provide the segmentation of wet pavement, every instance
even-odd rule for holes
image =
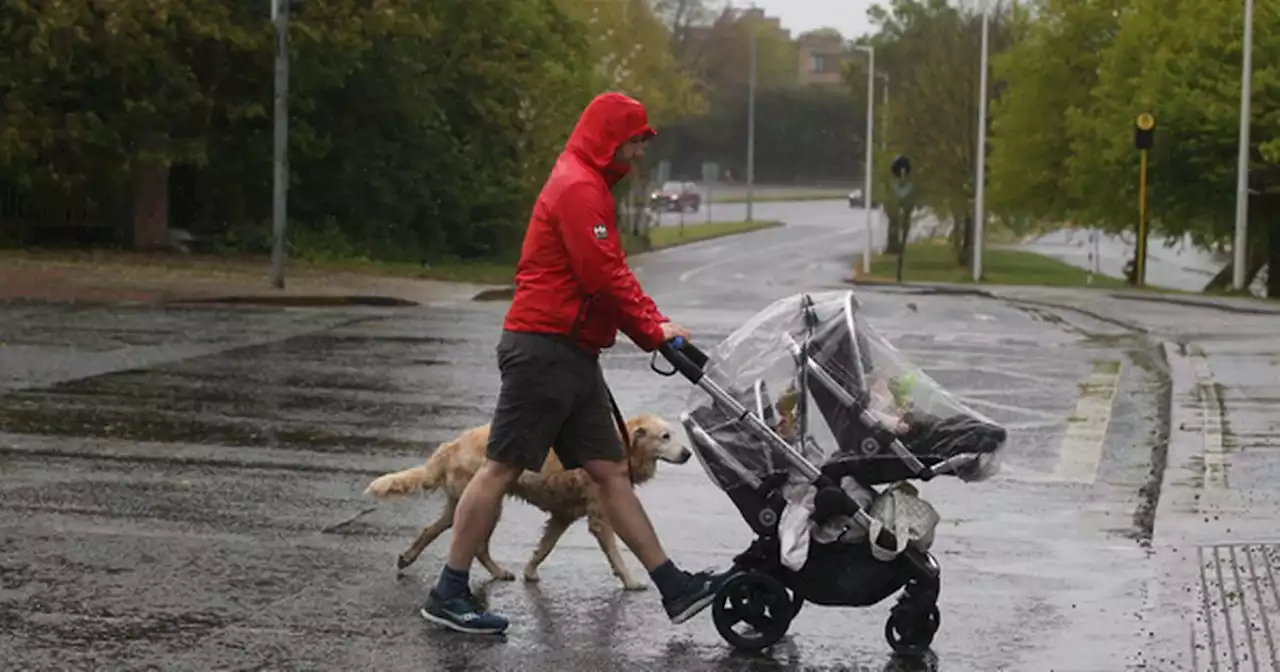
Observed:
[[[361,494],[372,477],[420,463],[434,445],[487,420],[498,390],[493,352],[505,304],[450,301],[411,308],[281,309],[277,308],[0,306],[0,669],[596,670],[1118,670],[1137,665],[1146,650],[1152,535],[1165,380],[1156,343],[1140,331],[1055,310],[971,296],[860,293],[871,321],[944,385],[1013,431],[1006,472],[988,483],[932,482],[921,489],[943,516],[933,551],[943,566],[942,624],[931,659],[918,664],[891,658],[881,632],[890,602],[866,609],[805,607],[782,642],[760,657],[736,655],[714,630],[709,611],[680,627],[667,623],[656,590],[625,594],[582,522],[570,529],[542,568],[541,584],[495,583],[482,590],[489,602],[513,619],[502,640],[475,639],[432,629],[416,613],[448,547],[446,533],[399,577],[394,558],[439,511],[440,499],[415,497],[378,505]],[[757,205],[758,218],[786,218],[788,226],[666,250],[633,260],[641,281],[664,310],[707,344],[722,338],[770,301],[796,292],[837,288],[862,244],[863,215],[839,201]],[[723,565],[750,542],[750,530],[694,462],[662,466],[640,493],[671,556],[686,568]],[[686,383],[650,372],[649,358],[625,340],[605,357],[606,373],[626,414],[654,411],[675,422],[691,391]],[[521,568],[541,532],[542,514],[512,500],[494,536],[493,556],[508,569]],[[623,557],[639,577],[640,565],[628,551]],[[489,578],[477,564],[472,583]]]

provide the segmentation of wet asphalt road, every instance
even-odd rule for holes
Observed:
[[[891,659],[881,633],[889,602],[863,610],[806,607],[780,645],[757,659],[735,654],[717,635],[708,612],[681,627],[668,624],[655,590],[624,594],[582,522],[571,528],[543,567],[541,584],[496,583],[482,592],[514,622],[505,640],[473,639],[430,628],[415,614],[448,548],[446,534],[399,578],[394,559],[440,508],[438,499],[412,498],[376,506],[361,491],[380,473],[420,463],[435,444],[488,419],[498,388],[493,352],[505,303],[456,303],[405,309],[304,309],[0,306],[0,670],[317,670],[1122,670],[1143,636],[1137,622],[1145,579],[1141,488],[1148,482],[1158,383],[1143,343],[1100,324],[1094,334],[1068,329],[1052,316],[974,297],[861,295],[873,322],[939,381],[1014,431],[1006,474],[986,484],[929,483],[922,490],[943,516],[933,551],[943,565],[942,628],[935,642],[936,659],[917,665]],[[717,341],[776,297],[839,286],[861,244],[863,215],[840,202],[757,205],[757,217],[787,219],[788,227],[673,249],[636,259],[637,274],[662,308],[706,343]],[[750,542],[749,530],[726,499],[694,463],[664,466],[640,493],[670,554],[685,567],[722,566]],[[659,411],[674,423],[691,391],[687,384],[650,373],[648,357],[623,340],[606,359],[607,375],[625,412]],[[492,552],[505,567],[518,571],[539,536],[543,516],[521,503],[508,501]],[[1080,399],[1095,362],[1122,364],[1107,393],[1115,397],[1104,437],[1079,431],[1096,409]],[[625,553],[634,574],[644,576],[635,557]],[[489,577],[477,564],[474,585]]]

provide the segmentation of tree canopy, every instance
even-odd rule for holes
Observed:
[[[1133,143],[1136,116],[1147,111],[1156,117],[1155,144],[1149,156],[1149,219],[1152,232],[1210,247],[1229,245],[1233,237],[1243,31],[1242,4],[1206,0],[1033,0],[1010,5],[993,4],[991,14],[987,175],[988,211],[1001,222],[1091,226],[1114,232],[1135,230],[1137,224],[1139,155]],[[912,158],[922,205],[958,220],[972,210],[980,40],[976,10],[938,0],[893,0],[869,11],[878,29],[865,40],[877,47],[877,67],[890,73],[892,84],[890,154],[905,153]],[[1280,53],[1280,9],[1260,2],[1255,9],[1250,155],[1250,276],[1270,259],[1280,262],[1280,187],[1276,180],[1280,157],[1280,67],[1272,56]],[[865,88],[865,71],[853,67],[847,77],[854,93]],[[885,164],[876,179],[888,179]]]
[[[859,125],[817,125],[849,106],[847,91],[798,91],[796,47],[787,34],[729,11],[724,0],[476,0],[442,3],[425,0],[293,0],[289,26],[289,242],[295,254],[419,260],[503,256],[516,250],[535,195],[585,103],[604,89],[621,91],[644,101],[661,139],[695,171],[702,160],[721,160],[741,175],[746,133],[746,61],[750,30],[757,33],[760,154],[761,175],[779,179],[851,177]],[[169,225],[241,249],[264,250],[270,245],[275,34],[266,6],[213,0],[0,0],[0,91],[5,109],[0,131],[0,242],[39,242],[64,231],[108,231],[116,244],[161,245]],[[160,231],[146,231],[147,222],[160,221]]]

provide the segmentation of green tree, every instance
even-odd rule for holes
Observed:
[[[670,31],[656,12],[650,0],[559,0],[567,13],[586,26],[591,45],[591,54],[599,80],[598,88],[616,90],[643,101],[653,123],[661,124],[700,114],[705,111],[705,101],[696,88],[694,78],[674,52]]]
[[[0,12],[0,40],[14,47],[0,57],[0,70],[9,111],[0,138],[0,168],[6,181],[43,202],[58,201],[65,212],[82,204],[86,217],[118,220],[132,209],[133,239],[138,245],[151,246],[164,243],[163,219],[151,215],[166,202],[168,166],[176,162],[205,162],[208,124],[219,111],[251,116],[261,107],[243,100],[228,102],[215,95],[219,85],[236,86],[234,65],[242,64],[269,44],[269,36],[249,26],[247,8],[223,3],[127,0],[116,2],[48,3],[25,0],[6,0]],[[222,69],[204,59],[220,59],[229,66]]]
[[[1090,112],[1068,115],[1072,154],[1068,169],[1073,190],[1083,196],[1080,211],[1087,220],[1113,230],[1131,229],[1136,222],[1137,154],[1132,145],[1132,124],[1137,113],[1150,110],[1157,119],[1156,145],[1151,155],[1149,203],[1153,229],[1175,237],[1189,234],[1198,244],[1207,245],[1228,241],[1233,234],[1238,116],[1242,37],[1242,7],[1237,3],[1216,3],[1211,0],[1135,0],[1122,16],[1115,40],[1102,52],[1098,82],[1092,90]],[[1257,192],[1250,200],[1250,277],[1269,259],[1280,263],[1280,169],[1274,161],[1280,118],[1280,66],[1259,54],[1280,53],[1280,33],[1264,29],[1255,32],[1255,64],[1250,147],[1252,186]],[[1270,273],[1269,295],[1280,296],[1280,274]],[[1266,16],[1275,17],[1274,9],[1262,9],[1260,26],[1267,26]]]
[[[410,259],[501,254],[516,247],[531,201],[581,109],[598,86],[589,28],[554,0],[472,0],[467,3],[438,3],[427,0],[310,0],[290,20],[290,239],[297,253],[318,252]],[[76,3],[0,0],[0,38],[17,48],[0,55],[0,85],[8,112],[0,129],[0,183],[29,200],[60,205],[64,212],[45,212],[38,224],[70,217],[119,223],[133,220],[136,243],[154,245],[163,240],[167,211],[178,224],[250,249],[264,247],[269,235],[274,39],[264,7],[210,0],[120,0]]]
[[[878,31],[862,41],[876,47],[876,68],[889,74],[894,92],[889,114],[893,128],[890,154],[907,154],[913,161],[913,181],[920,194],[919,207],[929,208],[937,217],[951,221],[958,264],[967,263],[971,244],[973,197],[977,134],[981,15],[972,9],[955,7],[942,0],[892,0],[888,7],[874,5],[868,12]],[[989,53],[993,56],[1006,51],[1014,34],[1006,20],[1009,9],[994,5],[989,28]],[[851,60],[845,78],[860,100],[865,94],[865,65]],[[999,93],[999,82],[989,76],[990,101]],[[875,179],[886,187],[887,159]]]
[[[1013,19],[1017,37],[1008,51],[992,59],[993,76],[1003,84],[1003,91],[991,106],[990,203],[992,211],[1007,217],[1062,221],[1071,217],[1085,206],[1084,195],[1072,190],[1065,167],[1073,156],[1066,120],[1088,115],[1091,107],[1090,92],[1096,84],[1101,52],[1112,42],[1119,28],[1119,13],[1130,0],[1038,0],[1028,12],[1018,11]]]

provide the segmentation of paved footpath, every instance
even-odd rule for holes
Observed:
[[[1149,552],[1154,560],[1145,598],[1146,649],[1130,670],[1280,672],[1280,494],[1280,307],[1256,301],[1194,298],[1198,306],[1126,295],[1034,288],[1007,288],[992,291],[997,298],[1052,307],[1065,319],[1088,328],[1142,333],[1163,351],[1169,377],[1167,454]]]

